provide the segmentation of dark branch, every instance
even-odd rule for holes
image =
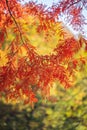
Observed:
[[[79,1],[73,2],[66,8],[68,9],[72,6],[80,2],[81,2],[81,0],[77,0]]]
[[[24,43],[22,36],[22,34],[20,30],[20,28],[14,16],[13,16],[8,3],[8,0],[6,0],[6,3],[9,13],[15,24],[18,29],[22,43]]]

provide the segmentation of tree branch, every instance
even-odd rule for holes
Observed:
[[[66,8],[68,9],[72,6],[80,2],[81,2],[81,0],[77,0],[79,1],[73,2]]]
[[[8,0],[6,0],[6,3],[9,13],[15,24],[18,29],[22,43],[24,43],[22,36],[22,34],[20,30],[20,28],[14,16],[13,16],[8,3]]]

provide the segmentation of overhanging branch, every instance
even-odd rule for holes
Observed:
[[[22,34],[20,30],[20,28],[17,22],[10,9],[8,2],[8,0],[6,0],[6,3],[9,13],[15,24],[18,29],[22,43],[24,43],[22,36]]]

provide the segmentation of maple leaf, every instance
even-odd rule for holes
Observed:
[[[87,44],[86,40],[83,38],[78,39],[80,40],[75,39],[73,35],[66,29],[64,29],[63,25],[60,21],[56,20],[61,14],[67,12],[64,10],[68,10],[67,14],[71,17],[71,23],[73,27],[82,26],[84,23],[83,15],[81,14],[82,8],[80,7],[76,8],[75,4],[82,1],[73,2],[72,0],[61,1],[58,5],[53,5],[50,9],[46,9],[42,4],[37,4],[34,2],[30,2],[27,4],[23,5],[16,0],[2,0],[0,3],[0,14],[1,12],[0,19],[0,45],[1,43],[0,52],[0,93],[1,91],[0,97],[4,92],[6,100],[23,100],[25,104],[29,102],[31,106],[38,101],[37,96],[38,91],[43,97],[45,97],[51,101],[50,94],[50,90],[52,86],[52,83],[58,80],[60,84],[62,84],[65,88],[69,88],[73,85],[74,77],[74,72],[81,70],[76,67],[86,63],[86,55],[83,59],[82,57],[76,58],[75,55],[79,53],[82,48],[84,44],[85,48],[83,48],[84,53],[86,52]],[[5,42],[5,46],[6,47],[2,48],[3,42]],[[13,35],[12,39],[10,38],[9,34]],[[5,39],[5,34],[7,36]],[[71,6],[73,7],[71,10]],[[55,99],[51,99],[54,101]]]

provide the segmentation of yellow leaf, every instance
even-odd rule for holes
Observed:
[[[0,50],[0,67],[5,66],[8,61],[7,56],[6,58],[7,55],[7,51],[5,50],[6,51]]]

